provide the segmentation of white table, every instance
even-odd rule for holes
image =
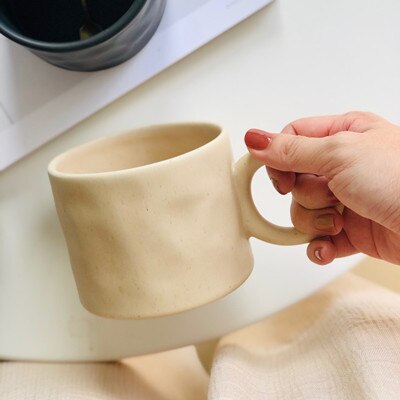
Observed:
[[[4,358],[54,360],[97,360],[112,359],[161,350],[209,339],[261,319],[310,294],[356,263],[358,258],[339,260],[332,266],[320,268],[307,261],[304,247],[283,248],[254,241],[255,269],[249,280],[233,294],[215,303],[176,316],[144,321],[111,321],[90,315],[79,304],[61,232],[56,218],[46,172],[46,167],[50,159],[61,151],[88,140],[141,125],[184,120],[200,120],[215,121],[225,126],[231,134],[234,152],[237,157],[246,150],[241,138],[248,128],[255,127],[278,131],[290,120],[307,115],[340,113],[352,110],[371,110],[399,123],[400,87],[400,3],[396,0],[337,0],[328,2],[319,0],[278,0],[251,18],[61,136],[0,175],[0,356]],[[282,224],[289,224],[289,197],[283,198],[276,194],[261,172],[255,178],[255,195],[260,208],[267,217]]]

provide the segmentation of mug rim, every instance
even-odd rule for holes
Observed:
[[[110,26],[92,37],[84,40],[79,40],[67,42],[49,42],[30,38],[24,34],[20,34],[11,29],[8,28],[0,22],[0,33],[12,41],[30,49],[55,53],[59,53],[82,50],[93,47],[110,39],[117,33],[123,30],[130,22],[134,20],[149,0],[133,0],[132,4],[125,13]]]
[[[61,153],[52,159],[48,166],[48,174],[53,177],[74,179],[87,178],[101,178],[114,175],[128,174],[133,172],[146,170],[169,163],[174,160],[185,158],[191,155],[202,151],[221,139],[225,132],[222,126],[216,123],[210,122],[180,122],[178,123],[169,123],[143,126],[131,129],[115,135],[102,137],[74,147]],[[201,126],[216,129],[218,132],[215,137],[203,144],[181,154],[169,157],[166,159],[151,163],[128,168],[114,170],[110,171],[90,172],[79,173],[63,172],[57,169],[57,164],[64,158],[79,150],[85,149],[102,142],[117,140],[122,137],[127,136],[134,135],[141,131],[147,134],[151,134],[155,129],[162,128],[184,127]]]

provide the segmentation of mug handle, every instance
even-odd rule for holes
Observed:
[[[234,178],[239,199],[243,223],[248,237],[254,237],[272,244],[285,245],[296,245],[310,242],[314,236],[300,232],[293,227],[284,227],[276,225],[266,220],[258,211],[254,203],[251,191],[251,182],[256,170],[265,165],[247,153],[234,164]]]

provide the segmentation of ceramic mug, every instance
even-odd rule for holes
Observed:
[[[85,144],[61,154],[50,163],[48,170],[57,211],[64,233],[81,302],[87,310],[100,316],[122,319],[136,319],[168,315],[201,306],[227,295],[243,283],[253,268],[253,259],[249,241],[252,236],[270,243],[292,245],[308,242],[311,237],[295,230],[271,224],[260,215],[252,199],[251,186],[252,177],[261,164],[247,154],[234,165],[228,135],[220,126],[204,123],[183,123],[147,127]]]
[[[112,67],[126,61],[140,51],[152,37],[160,22],[165,8],[166,0],[122,0],[116,3],[105,0],[60,0],[56,2],[52,0],[0,0],[0,33],[17,43],[29,49],[35,54],[50,63],[66,69],[84,71],[93,71]],[[102,28],[100,32],[84,40],[80,40],[80,29],[88,24],[88,17],[90,25],[94,23]]]

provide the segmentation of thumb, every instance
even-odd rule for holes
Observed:
[[[328,169],[335,169],[340,162],[337,149],[341,145],[335,136],[328,136],[320,138],[286,134],[274,134],[257,129],[250,129],[245,136],[245,142],[251,154],[269,167],[282,171],[287,171],[301,173],[310,173],[320,175],[330,175]]]

